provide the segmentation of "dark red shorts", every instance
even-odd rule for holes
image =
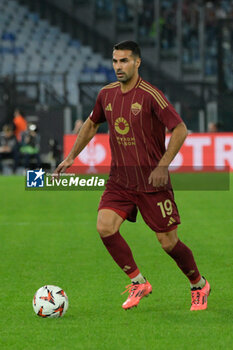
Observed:
[[[126,219],[133,222],[136,222],[137,212],[139,210],[146,224],[155,232],[168,232],[176,228],[177,225],[180,224],[180,218],[176,204],[174,199],[174,195],[172,190],[156,192],[138,192],[124,189],[116,184],[108,182],[106,189],[101,198],[98,209],[112,209],[125,220]]]

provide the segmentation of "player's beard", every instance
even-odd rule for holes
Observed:
[[[118,81],[124,84],[128,83],[132,78],[133,76],[133,74],[130,75],[124,72],[119,72],[122,73],[122,76],[118,76],[116,73],[116,76]]]

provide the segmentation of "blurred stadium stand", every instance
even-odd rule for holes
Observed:
[[[90,46],[85,46],[81,45],[80,41],[72,39],[70,34],[62,32],[58,26],[54,26],[49,23],[47,19],[42,19],[38,13],[30,12],[26,6],[20,5],[15,0],[0,0],[1,40],[1,45],[0,49],[1,57],[0,74],[3,76],[14,75],[17,82],[43,82],[47,88],[51,90],[59,97],[67,103],[73,105],[79,104],[77,81],[89,82],[91,81],[104,83],[107,81],[109,70],[112,74],[112,69],[104,65],[101,54],[94,54]],[[40,103],[44,104],[43,94],[40,94]],[[31,92],[32,97],[36,95],[29,89],[27,90]]]
[[[126,39],[132,39],[138,41],[142,48],[143,57],[142,76],[164,90],[168,98],[175,104],[190,129],[197,131],[205,131],[209,122],[220,120],[227,130],[232,130],[233,126],[228,114],[222,112],[226,102],[222,103],[222,97],[229,96],[233,92],[232,50],[233,0],[208,1],[200,0],[194,2],[190,0],[66,0],[20,0],[20,4],[27,5],[32,13],[36,13],[55,28],[59,28],[61,33],[69,33],[73,43],[79,46],[70,63],[66,63],[70,73],[68,76],[74,84],[79,83],[78,96],[82,95],[82,84],[97,82],[101,84],[115,79],[111,66],[111,57],[112,47],[115,42]],[[68,46],[60,48],[65,62],[69,61],[70,42],[66,41]],[[66,90],[69,96],[74,95],[74,90],[70,81]],[[82,104],[83,115],[87,115],[91,111]],[[56,91],[62,91],[61,83],[56,82]],[[228,110],[232,109],[231,98],[227,99]],[[94,99],[88,104],[93,105]],[[62,60],[58,67],[63,65]]]
[[[142,48],[143,60],[141,71],[142,76],[162,89],[181,114],[190,129],[194,131],[206,131],[209,122],[221,121],[224,131],[233,130],[233,119],[231,113],[233,106],[233,67],[232,63],[233,39],[233,0],[208,1],[200,0],[194,2],[189,0],[28,0],[0,0],[0,127],[11,118],[13,109],[17,106],[23,108],[26,114],[37,114],[41,111],[50,114],[50,110],[63,110],[68,107],[73,121],[79,118],[86,118],[93,106],[99,87],[116,79],[111,64],[112,45],[121,40],[129,39],[136,40]],[[66,132],[71,132],[72,122],[65,122],[63,128]],[[99,131],[107,131],[103,128]]]

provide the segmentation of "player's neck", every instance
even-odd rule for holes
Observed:
[[[138,74],[134,76],[133,75],[132,79],[126,82],[120,82],[121,88],[121,92],[124,93],[128,92],[129,91],[134,88],[138,80],[139,76],[139,74]]]

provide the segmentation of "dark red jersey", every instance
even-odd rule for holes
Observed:
[[[148,184],[148,178],[151,171],[155,168],[165,152],[165,127],[171,130],[177,126],[182,120],[174,108],[168,101],[160,90],[139,77],[138,81],[133,89],[125,93],[121,93],[120,82],[115,82],[110,84],[101,89],[98,95],[95,106],[89,118],[95,123],[108,122],[112,159],[110,175],[110,180],[126,188],[138,191],[154,192],[156,190],[153,186]],[[170,188],[169,184],[166,189]]]

